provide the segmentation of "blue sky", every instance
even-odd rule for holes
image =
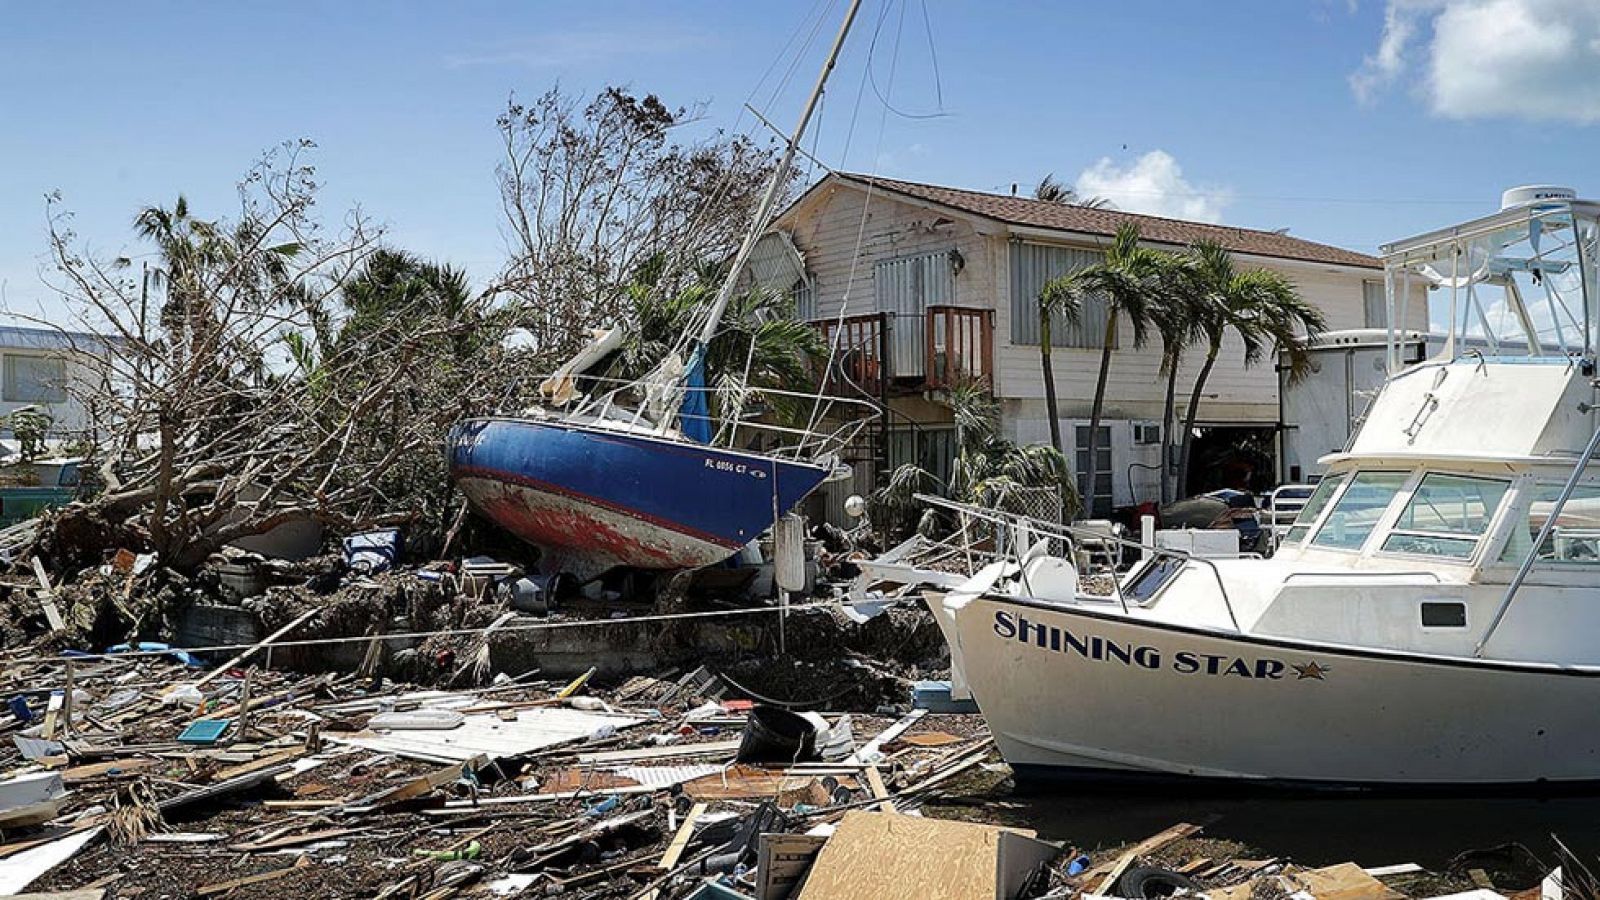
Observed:
[[[1600,5],[1588,0],[1169,0],[1000,4],[922,0],[868,0],[820,116],[816,153],[831,166],[980,189],[1028,188],[1048,171],[1132,209],[1268,228],[1371,252],[1381,242],[1491,210],[1502,187],[1535,180],[1572,184],[1587,196],[1600,195],[1594,161],[1600,131]],[[793,120],[842,8],[842,0],[790,2],[281,3],[0,3],[0,279],[7,308],[34,313],[56,310],[40,280],[46,191],[61,190],[78,233],[103,253],[133,252],[128,225],[137,208],[185,193],[201,215],[228,215],[235,207],[233,184],[263,150],[285,139],[313,138],[328,218],[356,205],[389,227],[394,244],[466,267],[481,283],[505,258],[494,170],[500,152],[493,119],[512,92],[531,98],[557,81],[578,94],[621,83],[676,104],[707,103],[703,127],[752,128],[740,106],[750,97],[785,127]],[[823,22],[784,90],[767,71],[791,37]]]

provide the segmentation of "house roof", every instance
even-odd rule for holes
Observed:
[[[11,325],[0,325],[0,350],[74,351],[95,354],[103,353],[105,348],[117,338],[76,331]]]
[[[1373,256],[1279,233],[1058,203],[1026,197],[995,194],[853,173],[835,173],[830,178],[910,197],[1007,224],[1082,234],[1112,236],[1125,221],[1137,224],[1144,241],[1184,246],[1206,238],[1233,252],[1268,257],[1376,269],[1383,267],[1381,261]]]

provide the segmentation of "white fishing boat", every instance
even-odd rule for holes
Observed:
[[[1272,559],[1207,560],[1153,551],[1120,581],[1113,596],[1086,595],[1068,561],[1042,554],[1042,537],[1071,530],[964,506],[961,515],[1019,552],[947,592],[927,595],[952,645],[958,684],[969,688],[1019,779],[1065,774],[1207,778],[1308,785],[1419,786],[1600,782],[1600,461],[1595,352],[1600,332],[1600,206],[1560,188],[1508,190],[1499,213],[1384,247],[1391,323],[1431,291],[1451,309],[1452,332],[1438,357],[1405,368],[1391,331],[1388,379],[1344,451],[1323,459],[1328,471]]]

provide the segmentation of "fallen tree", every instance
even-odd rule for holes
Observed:
[[[181,196],[171,207],[148,207],[135,218],[138,236],[153,247],[157,263],[138,277],[128,259],[101,259],[84,250],[58,197],[51,198],[49,222],[57,288],[82,329],[107,336],[91,353],[102,360],[104,377],[71,386],[91,416],[102,492],[58,515],[54,528],[75,538],[53,542],[62,569],[98,563],[106,553],[135,540],[176,571],[190,571],[227,543],[308,518],[343,532],[405,522],[416,539],[440,534],[451,514],[440,441],[453,420],[500,406],[536,364],[502,348],[505,325],[483,297],[470,294],[464,274],[382,247],[382,233],[357,213],[329,231],[313,215],[317,186],[306,156],[312,145],[299,141],[266,155],[239,185],[240,207],[232,219],[199,219]]]

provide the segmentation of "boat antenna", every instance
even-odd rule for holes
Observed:
[[[828,78],[836,64],[843,45],[861,4],[861,0],[852,0],[797,125],[789,139],[747,233],[731,264],[729,271],[714,300],[697,340],[697,349],[702,348],[712,340],[735,290],[737,279],[756,243],[765,231],[775,212],[774,208],[785,184],[805,131],[823,93]]]

